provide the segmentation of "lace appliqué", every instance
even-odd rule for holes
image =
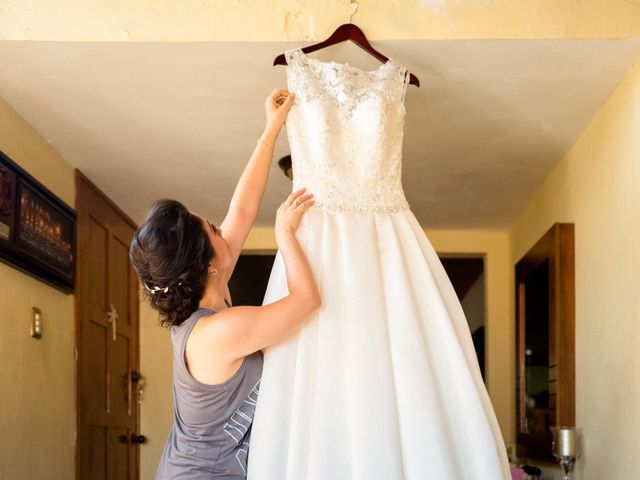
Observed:
[[[315,195],[315,207],[344,211],[367,212],[393,212],[408,209],[401,182],[402,145],[405,113],[404,100],[408,77],[407,69],[391,59],[373,71],[365,71],[347,63],[325,62],[308,57],[299,49],[286,51],[288,89],[297,95],[288,115],[286,126],[291,149],[294,179],[294,190],[304,186]]]
[[[332,102],[334,106],[340,109],[343,115],[352,115],[354,110],[358,105],[371,98],[384,99],[390,103],[395,103],[400,97],[400,103],[404,109],[403,99],[406,86],[402,81],[406,68],[390,59],[376,69],[369,71],[363,70],[348,63],[326,62],[306,56],[301,49],[293,49],[286,54],[289,67],[297,71],[290,75],[290,90],[295,92],[304,102],[313,102],[321,99]]]

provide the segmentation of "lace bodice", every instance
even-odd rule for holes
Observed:
[[[365,71],[347,63],[325,62],[307,56],[300,48],[286,51],[288,89],[297,96],[288,114],[286,126],[292,156],[293,190],[303,187],[314,194],[316,207],[347,211],[380,211],[389,212],[409,209],[401,184],[402,147],[405,113],[404,100],[408,77],[407,68],[390,59],[373,71]]]

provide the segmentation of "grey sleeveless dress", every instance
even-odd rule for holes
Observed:
[[[224,383],[213,385],[203,384],[191,376],[186,366],[184,352],[189,335],[200,317],[216,312],[208,309],[199,308],[184,323],[171,328],[173,354],[174,424],[166,442],[156,474],[156,480],[180,479],[198,480],[211,479],[238,480],[246,478],[249,442],[262,369],[262,352],[257,352],[246,357],[238,371]]]

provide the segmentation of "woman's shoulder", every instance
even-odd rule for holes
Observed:
[[[191,313],[188,317],[178,324],[175,324],[170,327],[170,332],[175,341],[185,340],[192,335],[193,330],[203,317],[210,315],[213,311],[202,308],[198,308]]]
[[[226,316],[228,308],[222,309],[218,311],[206,308],[198,308],[198,310],[193,314],[196,315],[194,326],[194,334],[196,329],[205,334],[210,335],[215,335],[215,326],[223,322]]]
[[[242,306],[238,307],[231,306],[216,311],[209,309],[205,309],[204,313],[197,319],[197,323],[194,326],[194,333],[206,339],[210,342],[215,342],[220,341],[227,345],[232,344],[236,334],[236,329],[239,323],[246,313],[247,307]]]
[[[191,366],[195,371],[191,372],[196,377],[201,376],[205,383],[220,383],[230,375],[231,371],[237,371],[242,364],[244,359],[235,357],[232,339],[227,332],[227,317],[231,309],[227,308],[218,311],[208,310],[201,315],[194,324],[186,344],[185,357],[191,361]]]

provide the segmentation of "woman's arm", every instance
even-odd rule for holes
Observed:
[[[232,362],[256,351],[278,342],[294,331],[320,304],[320,295],[311,268],[295,235],[302,214],[313,204],[312,194],[304,194],[304,189],[291,194],[278,210],[276,225],[276,235],[278,246],[284,262],[289,293],[286,297],[268,305],[257,307],[245,306],[228,308],[218,314],[203,318],[202,334],[201,338],[206,341],[210,351],[215,351],[218,359],[224,357],[228,362]]]
[[[230,277],[250,230],[256,219],[266,186],[272,161],[272,154],[275,143],[295,96],[286,90],[277,89],[272,92],[265,102],[266,119],[266,126],[239,180],[231,200],[228,212],[220,226],[221,232],[228,245],[232,261],[225,274],[228,281]],[[277,100],[284,98],[281,104]]]

